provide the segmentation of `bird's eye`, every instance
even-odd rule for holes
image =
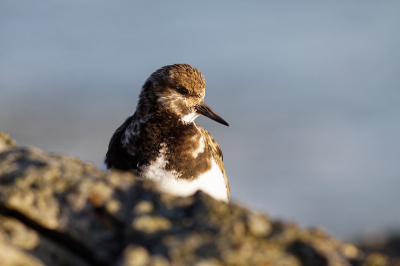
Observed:
[[[180,94],[184,95],[188,94],[188,90],[186,88],[182,87],[177,90]]]

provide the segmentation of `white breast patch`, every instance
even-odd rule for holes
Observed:
[[[224,177],[221,170],[218,166],[214,160],[212,160],[212,168],[207,172],[199,176],[196,180],[190,181],[185,180],[174,177],[174,175],[164,170],[166,173],[155,180],[159,185],[160,189],[165,192],[178,196],[186,197],[194,194],[197,190],[201,190],[206,193],[218,200],[228,202],[227,189],[225,183]],[[153,178],[149,178],[153,180]]]
[[[221,201],[228,202],[228,195],[223,174],[216,162],[212,159],[211,169],[201,175],[197,179],[190,181],[178,178],[180,175],[175,171],[164,170],[167,163],[165,156],[167,152],[167,148],[165,143],[162,142],[159,156],[153,163],[148,166],[143,166],[141,177],[154,181],[158,184],[161,191],[178,196],[185,197],[189,196],[195,193],[196,191],[201,190],[216,199]],[[202,147],[204,150],[204,142]],[[196,154],[193,154],[195,158]]]
[[[166,164],[165,155],[167,149],[165,144],[161,144],[162,148],[160,150],[160,154],[154,163],[144,169],[142,176],[147,179],[157,182],[160,189],[164,192],[183,197],[189,196],[195,193],[196,191],[201,190],[218,200],[228,202],[227,190],[223,174],[221,170],[212,158],[212,166],[210,170],[204,173],[194,180],[189,181],[184,179],[180,179],[178,174],[174,171],[168,171],[164,168]]]

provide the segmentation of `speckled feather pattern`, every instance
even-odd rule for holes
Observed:
[[[203,128],[192,121],[184,118],[197,116],[195,106],[201,103],[205,95],[205,81],[203,76],[197,69],[185,64],[175,64],[177,65],[166,66],[154,72],[147,80],[143,86],[135,114],[127,119],[116,131],[110,140],[109,147],[105,160],[107,168],[133,172],[137,175],[146,178],[147,169],[160,158],[160,151],[163,151],[163,159],[165,163],[159,167],[171,174],[176,178],[191,182],[203,174],[211,170],[213,159],[221,170],[225,182],[227,197],[229,201],[229,187],[224,167],[221,149],[208,132]],[[188,92],[184,96],[176,91],[180,88],[186,88]]]

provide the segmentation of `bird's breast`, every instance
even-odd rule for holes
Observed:
[[[189,196],[195,193],[196,191],[201,190],[206,193],[218,200],[228,202],[228,196],[227,189],[222,171],[214,160],[212,159],[211,165],[211,169],[199,175],[198,177],[191,180],[179,178],[176,172],[163,169],[151,169],[146,177],[147,178],[155,181],[159,184],[159,188],[164,192],[183,197]]]

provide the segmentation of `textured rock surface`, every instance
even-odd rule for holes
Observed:
[[[0,152],[2,152],[6,150],[11,148],[15,148],[16,146],[16,142],[12,139],[10,138],[8,134],[5,133],[0,131]]]
[[[390,259],[393,263],[397,263],[397,265],[400,265],[400,234],[396,231],[390,234],[385,237],[378,239],[361,239],[357,240],[357,246],[372,258],[379,260],[384,260]],[[382,256],[383,253],[386,256]]]
[[[152,265],[156,266],[179,265],[213,266],[222,265],[400,265],[397,261],[380,254],[365,255],[353,245],[341,242],[331,237],[321,230],[307,230],[300,228],[295,224],[275,221],[264,215],[258,214],[236,205],[219,202],[200,192],[189,198],[178,198],[165,194],[160,194],[155,186],[151,183],[136,181],[132,175],[124,173],[105,173],[88,164],[71,157],[50,155],[33,148],[19,148],[4,134],[0,134],[0,265],[48,265],[79,266],[94,265],[127,266]]]

